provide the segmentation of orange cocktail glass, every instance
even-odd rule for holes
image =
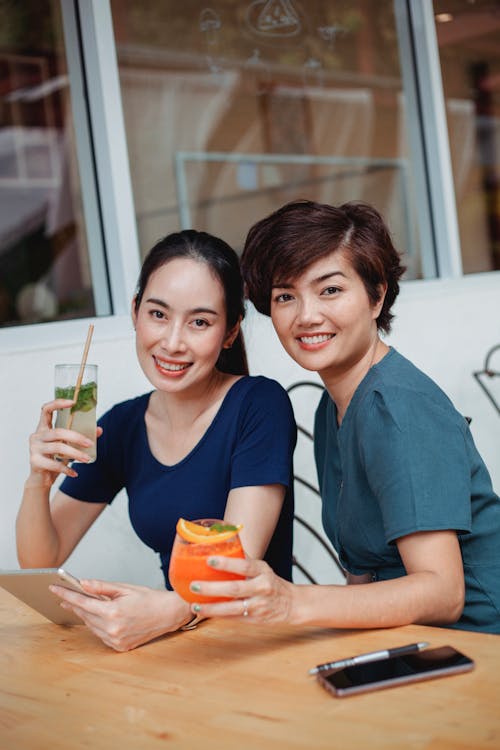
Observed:
[[[229,538],[218,541],[215,533],[211,540],[207,534],[206,541],[200,542],[187,541],[177,532],[172,550],[169,568],[169,580],[175,591],[186,601],[191,603],[200,602],[210,602],[227,601],[228,597],[208,597],[191,591],[189,587],[191,582],[195,580],[204,581],[217,581],[241,579],[245,577],[210,567],[207,563],[208,558],[217,555],[221,555],[234,558],[242,558],[246,557],[237,531]],[[214,524],[224,525],[224,522],[213,519],[204,519],[191,522],[208,528]]]

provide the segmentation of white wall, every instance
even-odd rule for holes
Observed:
[[[486,352],[500,341],[500,274],[484,274],[451,281],[405,282],[395,309],[394,330],[388,341],[434,379],[446,391],[460,411],[473,419],[471,427],[477,445],[490,470],[496,490],[500,490],[500,418],[472,376],[473,371],[482,369]],[[14,534],[14,523],[28,467],[28,436],[37,423],[39,406],[51,397],[53,385],[53,366],[56,362],[79,361],[87,331],[88,320],[0,331],[0,474],[2,479],[0,495],[0,568],[17,568]],[[120,496],[102,515],[67,563],[68,569],[77,575],[162,585],[156,556],[139,542],[130,528],[124,496]],[[99,411],[103,411],[115,402],[145,391],[149,386],[136,362],[132,325],[127,317],[96,319],[89,360],[99,365]],[[268,319],[258,314],[250,307],[245,324],[245,332],[252,373],[272,376],[286,386],[299,380],[320,380],[292,363],[281,349]],[[336,578],[333,571],[299,532],[297,540],[299,558],[319,571],[318,580]],[[295,469],[305,478],[315,481],[311,446],[300,437]],[[320,528],[320,504],[311,494],[298,491],[298,510]],[[293,399],[299,422],[310,430],[317,392],[310,391],[314,404],[307,398]]]
[[[3,480],[0,495],[0,568],[18,568],[15,546],[14,526],[24,481],[29,470],[28,437],[36,426],[41,405],[53,397],[53,367],[56,362],[79,362],[88,330],[88,321],[75,322],[14,329],[0,333],[0,392],[2,421],[0,425],[0,474]],[[127,513],[126,498],[123,492],[101,516],[66,564],[67,569],[79,576],[161,585],[162,577],[156,555],[139,541],[131,529]],[[124,317],[94,319],[95,329],[87,362],[98,364],[98,415],[116,402],[149,390],[149,385],[136,361],[133,330],[130,318]],[[9,333],[7,345],[2,339],[4,333]]]

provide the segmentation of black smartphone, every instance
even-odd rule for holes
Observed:
[[[466,672],[472,670],[474,666],[473,660],[451,646],[444,646],[405,655],[401,655],[318,674],[318,679],[321,685],[336,696],[345,696],[367,692],[448,675]]]

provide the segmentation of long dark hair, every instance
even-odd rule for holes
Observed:
[[[149,252],[142,265],[135,296],[135,310],[138,311],[146,286],[152,273],[175,258],[186,258],[207,264],[214,275],[220,282],[224,290],[227,331],[231,330],[245,314],[243,284],[238,257],[235,251],[223,240],[208,233],[191,230],[185,230],[165,236],[157,242]],[[248,375],[248,366],[243,335],[240,329],[231,347],[222,350],[215,366],[222,372],[238,375]]]
[[[317,260],[337,250],[344,250],[357,273],[361,278],[372,304],[379,302],[381,286],[386,285],[387,289],[381,311],[376,322],[378,329],[389,333],[393,316],[391,309],[399,292],[399,281],[406,268],[401,263],[401,257],[393,244],[390,233],[381,215],[373,206],[360,202],[350,202],[336,207],[305,200],[298,200],[286,204],[272,214],[253,225],[248,233],[241,261],[241,266],[249,298],[260,312],[270,316],[271,286],[277,281],[293,281]]]

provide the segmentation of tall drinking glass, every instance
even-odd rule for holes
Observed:
[[[169,580],[175,591],[187,602],[213,602],[226,601],[228,597],[208,597],[191,591],[189,585],[193,580],[206,581],[214,581],[243,579],[244,576],[215,569],[207,565],[207,559],[212,556],[219,555],[235,558],[244,558],[245,554],[238,533],[240,527],[228,526],[224,521],[213,519],[204,519],[191,522],[180,519],[177,525],[177,531],[172,551],[169,568]]]
[[[97,394],[97,365],[85,365],[76,404],[71,407],[57,411],[56,427],[68,428],[80,433],[92,441],[92,445],[88,448],[78,448],[89,455],[91,462],[96,461],[96,416]],[[55,369],[55,398],[74,399],[75,390],[81,366],[76,364],[56,364]]]

